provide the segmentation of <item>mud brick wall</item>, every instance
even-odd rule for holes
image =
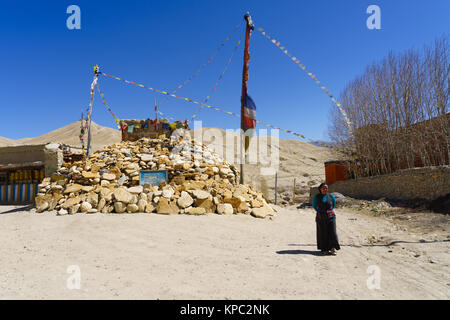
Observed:
[[[48,176],[55,172],[61,167],[63,160],[63,154],[59,144],[55,143],[48,143],[50,144],[17,146],[11,146],[0,148],[0,165],[27,165],[37,162],[42,162],[45,166],[45,175]]]
[[[376,199],[383,198],[402,200],[424,199],[428,200],[432,200],[450,193],[450,166],[440,166],[438,167],[425,167],[401,170],[392,174],[370,177],[361,178],[354,180],[340,181],[336,182],[329,186],[329,192],[338,192],[344,195],[354,198],[359,198]]]

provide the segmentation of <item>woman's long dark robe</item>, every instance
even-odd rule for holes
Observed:
[[[317,207],[316,224],[317,244],[317,248],[322,251],[328,251],[332,249],[340,250],[340,247],[337,234],[336,227],[336,217],[334,212],[333,203],[331,196],[327,195],[318,194],[316,199]],[[327,198],[325,203],[323,197],[326,196]]]

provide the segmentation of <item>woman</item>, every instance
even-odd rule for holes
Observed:
[[[336,250],[340,250],[336,229],[336,216],[334,210],[336,202],[335,197],[331,194],[328,193],[328,186],[326,183],[322,183],[318,188],[319,190],[319,194],[315,195],[312,202],[312,206],[316,211],[317,243],[317,248],[324,254],[336,255]]]

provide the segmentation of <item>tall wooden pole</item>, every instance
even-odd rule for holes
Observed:
[[[250,16],[248,12],[243,16],[246,21],[245,46],[244,51],[244,59],[242,81],[241,106],[241,125],[240,154],[241,159],[240,170],[240,184],[244,184],[244,177],[245,147],[247,137],[244,136],[244,113],[245,99],[247,92],[247,86],[249,63],[250,58],[249,51],[249,44],[251,33],[254,27]]]
[[[277,172],[276,170],[275,177],[275,205],[277,205]]]
[[[91,85],[91,97],[90,106],[88,114],[88,134],[87,153],[87,157],[91,156],[90,155],[91,147],[91,127],[92,117],[93,101],[95,85],[97,84],[98,73],[99,69],[97,65],[94,68],[94,79]]]
[[[293,191],[292,204],[295,204],[295,200],[296,186],[296,178],[294,178],[293,187]]]

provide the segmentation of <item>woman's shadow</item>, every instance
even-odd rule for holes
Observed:
[[[307,254],[317,256],[323,256],[323,255],[320,251],[302,250],[282,250],[280,251],[276,251],[277,254]]]

